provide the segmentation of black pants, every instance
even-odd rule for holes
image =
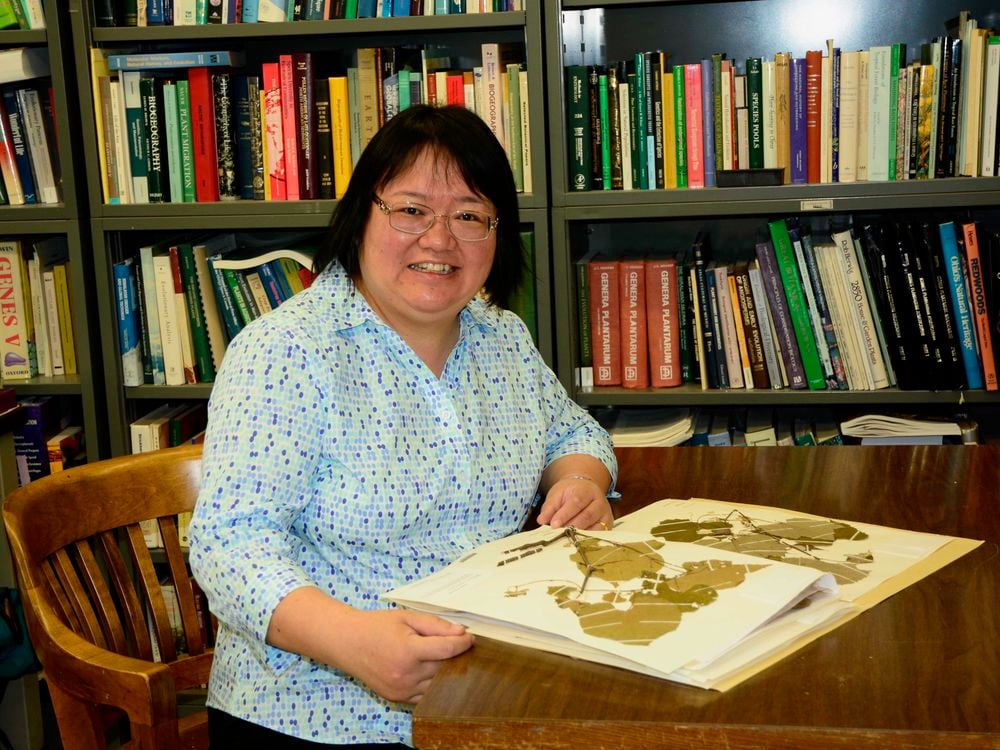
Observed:
[[[410,750],[409,746],[397,743],[384,744],[330,745],[310,741],[283,734],[238,718],[210,707],[208,711],[208,725],[211,750],[254,750],[258,748],[269,750],[307,750],[311,748],[349,747],[373,750],[389,750],[396,748],[403,750]]]

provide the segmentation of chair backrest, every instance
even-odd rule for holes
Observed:
[[[142,747],[177,746],[176,693],[208,682],[213,626],[204,601],[188,571],[177,523],[193,511],[200,480],[201,446],[186,446],[88,464],[53,474],[12,492],[4,503],[3,515],[25,604],[31,637],[46,675],[65,747],[103,747],[103,705],[117,708],[129,715],[132,741],[141,740]],[[155,518],[163,545],[158,551],[148,549],[141,524]],[[93,723],[94,727],[80,727],[82,717]],[[87,738],[78,743],[67,733]]]

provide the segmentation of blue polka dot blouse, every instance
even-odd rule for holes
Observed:
[[[474,299],[460,315],[460,338],[439,380],[374,312],[336,263],[317,277],[312,286],[246,327],[229,346],[211,395],[203,464],[203,481],[190,533],[192,567],[220,624],[209,690],[209,706],[289,735],[325,743],[410,742],[410,712],[386,701],[346,674],[264,643],[270,617],[280,599],[298,587],[313,585],[357,609],[378,609],[382,592],[441,568],[468,549],[516,531],[528,515],[543,468],[560,456],[585,452],[601,459],[614,477],[616,465],[609,437],[568,395],[537,352],[523,323],[514,315]]]

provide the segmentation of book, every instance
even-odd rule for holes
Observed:
[[[48,51],[44,46],[39,47],[13,47],[0,50],[0,84],[27,80],[50,75],[50,67]]]
[[[38,90],[31,88],[19,88],[17,92],[17,102],[21,117],[32,171],[37,187],[39,201],[48,205],[61,202],[62,192],[58,176],[58,160],[49,141],[44,112]]]
[[[628,388],[647,388],[649,384],[645,278],[646,278],[645,264],[644,260],[623,260],[618,263],[620,346],[622,359],[621,368],[622,386]]]
[[[756,242],[755,253],[776,334],[775,346],[782,360],[788,386],[793,389],[803,389],[809,387],[804,371],[801,357],[783,286],[782,276],[779,271],[772,242],[768,240]]]
[[[589,286],[589,323],[591,331],[593,366],[593,381],[595,386],[622,385],[619,286],[619,265],[616,261],[594,260],[588,264]]]
[[[142,385],[144,381],[143,373],[142,350],[140,339],[140,328],[137,309],[137,286],[133,258],[128,258],[113,264],[113,271],[119,341],[119,352],[121,357],[122,383],[125,387]]]
[[[12,435],[18,474],[18,482],[21,486],[42,477],[50,475],[47,441],[50,436],[61,431],[65,427],[68,416],[60,413],[61,404],[57,398],[52,396],[39,396],[19,399],[16,403],[24,410],[24,423],[13,431]]]
[[[646,307],[645,311],[650,385],[654,387],[672,387],[682,385],[680,361],[680,323],[678,299],[678,262],[672,258],[660,259],[648,258],[645,263],[645,291]]]
[[[969,287],[962,257],[958,247],[957,229],[954,222],[948,221],[937,225],[941,236],[941,250],[948,275],[948,293],[955,319],[965,376],[965,387],[971,390],[983,387],[983,378],[979,363],[979,349],[976,339],[976,331],[966,291]]]
[[[590,135],[590,112],[588,90],[588,77],[586,67],[581,65],[566,67],[566,93],[568,148],[568,162],[570,166],[569,181],[570,189],[576,191],[589,191],[592,187],[592,165]]]
[[[683,500],[666,498],[618,519],[610,531],[591,532],[543,527],[482,545],[438,572],[388,592],[383,598],[405,607],[434,614],[462,624],[475,634],[636,671],[663,679],[719,691],[730,689],[770,664],[898,592],[915,580],[975,549],[981,542],[814,516],[775,507],[697,498]],[[902,546],[914,551],[905,560],[894,552]],[[802,545],[802,538],[824,540]]]
[[[143,119],[143,149],[145,160],[148,198],[150,203],[161,203],[169,201],[169,181],[168,166],[166,162],[166,140],[162,118],[162,84],[152,77],[142,76],[139,80],[139,88]]]
[[[212,98],[213,107],[215,154],[217,163],[215,192],[219,200],[227,201],[240,199],[240,179],[237,166],[238,152],[235,113],[236,102],[232,74],[225,72],[211,73]]]
[[[190,106],[192,156],[195,184],[195,194],[197,202],[214,202],[219,200],[218,158],[216,147],[214,98],[211,68],[203,66],[188,68],[188,94]]]
[[[964,222],[961,226],[964,242],[973,315],[975,323],[984,383],[986,391],[994,391],[998,389],[997,373],[993,348],[993,342],[985,294],[985,282],[979,243],[977,223],[973,222]]]
[[[106,57],[109,70],[156,70],[198,67],[202,66],[213,67],[239,67],[245,63],[245,55],[242,51],[232,50],[208,50],[202,51],[188,50],[186,51],[155,51],[139,53],[110,54]]]
[[[30,379],[38,374],[34,334],[27,281],[27,272],[20,242],[16,240],[0,240],[0,338],[0,373],[4,381]]]
[[[787,225],[783,219],[768,222],[777,268],[780,274],[788,311],[807,384],[810,389],[822,389],[827,387],[808,313],[801,280],[799,276]]]

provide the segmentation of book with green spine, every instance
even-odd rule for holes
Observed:
[[[674,65],[672,68],[674,96],[675,140],[677,187],[684,188],[688,187],[687,168],[686,122],[685,78],[683,65]]]
[[[763,112],[763,94],[762,61],[761,57],[749,57],[746,62],[746,73],[747,101],[749,120],[749,165],[751,169],[759,169],[764,167]]]
[[[633,141],[636,145],[635,157],[632,164],[637,168],[638,181],[634,181],[634,187],[641,189],[649,189],[648,154],[648,143],[646,138],[647,128],[647,123],[645,71],[645,59],[643,53],[639,52],[634,55],[635,77],[635,117],[633,121],[633,131],[635,135]],[[653,178],[655,185],[655,174]]]
[[[800,354],[807,384],[810,390],[820,390],[827,387],[815,340],[811,328],[810,320],[787,225],[784,218],[768,222],[768,228],[772,241],[779,273],[781,278],[798,349]]]

